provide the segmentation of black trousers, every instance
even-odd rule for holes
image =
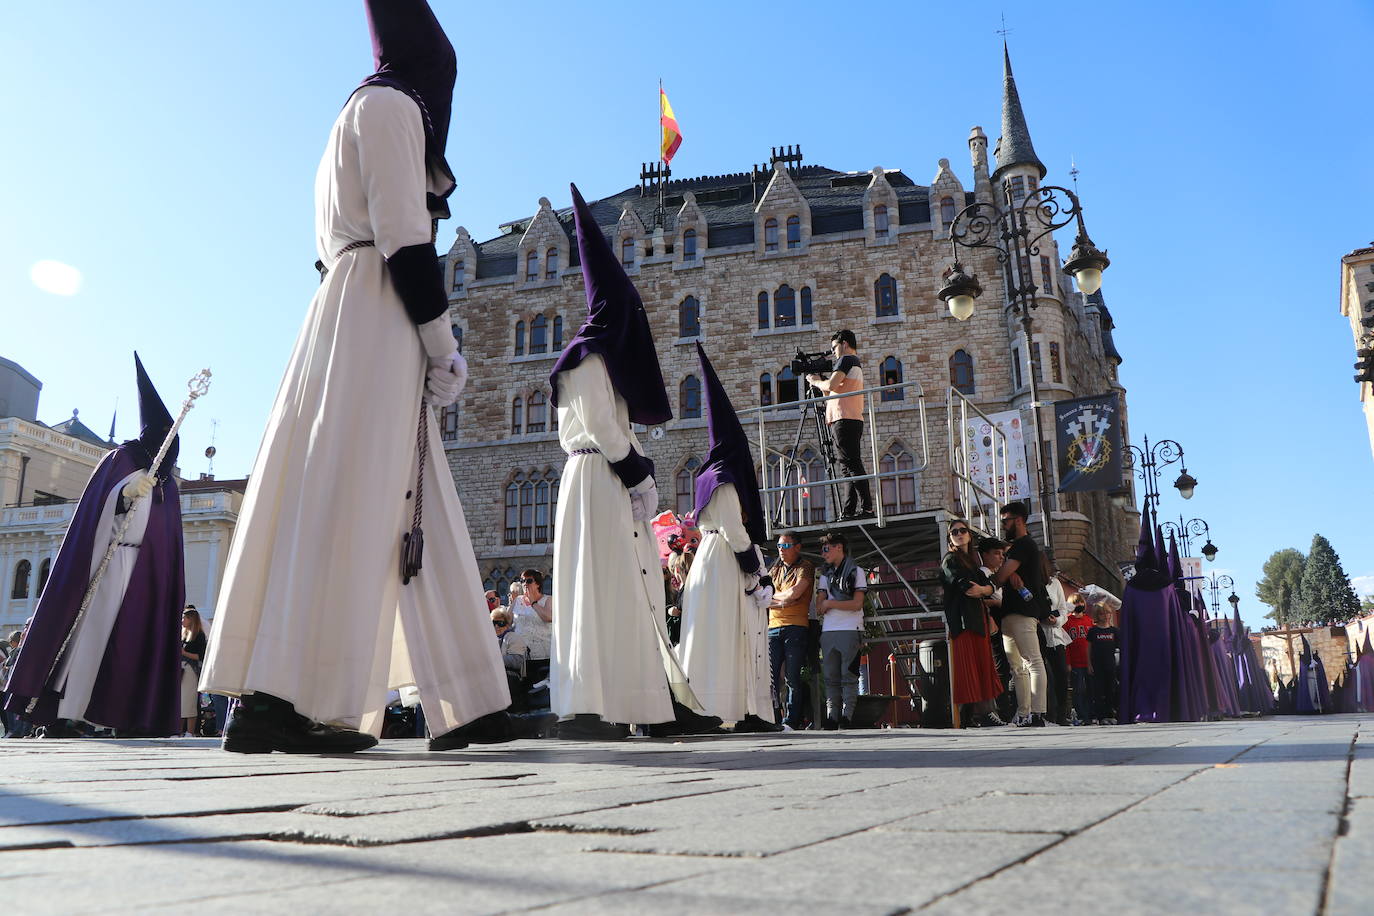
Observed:
[[[861,455],[861,442],[864,425],[863,420],[841,419],[830,423],[831,433],[836,445],[842,476],[852,477],[866,474]],[[849,514],[859,513],[873,514],[873,500],[868,480],[850,482],[842,513]]]

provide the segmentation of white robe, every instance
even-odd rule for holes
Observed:
[[[110,562],[83,616],[74,628],[69,645],[56,669],[54,683],[63,693],[57,712],[58,718],[88,721],[86,712],[92,698],[94,686],[135,565],[150,516],[152,495],[134,503],[128,527],[111,555]],[[113,538],[125,519],[114,512],[124,485],[143,476],[145,472],[139,469],[119,481],[106,497],[97,529],[98,534],[93,544],[89,575],[93,579]]]
[[[744,592],[757,578],[741,573],[735,553],[753,548],[743,521],[741,505],[735,485],[727,483],[716,488],[697,521],[704,535],[687,577],[682,597],[682,633],[678,651],[693,689],[708,715],[718,716],[725,722],[739,722],[749,713],[771,722],[774,718],[767,657],[767,609],[760,609]]]
[[[467,528],[433,415],[429,423],[429,457],[424,484],[423,572],[403,588],[400,577],[401,536],[410,529],[417,462],[416,433],[426,361],[422,345],[385,269],[384,256],[431,239],[423,129],[418,108],[405,94],[388,87],[369,87],[354,93],[335,122],[316,180],[317,250],[330,271],[312,301],[273,408],[249,483],[225,573],[200,689],[233,696],[258,690],[287,700],[312,719],[379,734],[389,689],[414,684],[434,735],[510,705],[508,690]],[[377,244],[338,255],[346,245],[364,239]]]
[[[569,457],[561,478],[556,520],[554,567],[558,592],[551,685],[552,711],[564,718],[577,714],[595,714],[612,723],[654,724],[674,720],[669,684],[680,703],[699,708],[668,641],[661,567],[656,540],[647,521],[634,522],[628,492],[609,464],[627,457],[631,448],[644,453],[630,428],[627,404],[615,391],[601,357],[594,354],[558,376],[559,442]],[[597,449],[597,454],[571,454],[576,449]]]

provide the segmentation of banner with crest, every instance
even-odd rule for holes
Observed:
[[[1118,394],[1102,395],[1055,402],[1056,449],[1059,472],[1059,492],[1079,492],[1116,489],[1122,485],[1122,465],[1123,441]]]

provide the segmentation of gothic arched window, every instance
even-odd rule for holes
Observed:
[[[451,330],[457,346],[458,351],[461,353],[463,348],[464,336],[464,331],[458,324],[451,325]]]
[[[530,324],[530,335],[529,350],[530,354],[542,354],[547,352],[547,329],[548,319],[542,314],[534,317]]]
[[[553,334],[553,349],[556,351],[562,351],[564,342],[563,337],[563,320],[561,315],[555,315],[552,322]]]
[[[700,313],[698,300],[693,296],[688,295],[679,306],[679,338],[690,338],[700,336],[701,332],[700,323]]]
[[[27,560],[21,560],[16,567],[14,575],[12,591],[11,595],[12,599],[26,599],[29,595],[29,580],[31,572],[31,563]]]
[[[959,349],[949,358],[950,385],[963,394],[970,395],[975,394],[974,359],[966,350]]]
[[[873,210],[873,217],[874,235],[878,238],[887,238],[889,231],[889,221],[888,210],[885,205],[876,205]]]
[[[764,229],[765,251],[770,252],[776,252],[778,249],[778,223],[776,218],[769,217],[764,224]]]
[[[526,265],[526,279],[530,282],[535,281],[539,278],[538,265],[538,256],[537,252],[531,251],[527,254]]]
[[[518,436],[523,430],[524,401],[518,394],[512,401],[511,412],[511,433]]]
[[[675,497],[674,510],[677,515],[684,516],[691,512],[694,507],[694,482],[696,473],[702,463],[696,457],[690,457],[678,470],[675,475]]]
[[[693,375],[688,375],[682,382],[680,386],[680,404],[681,414],[684,419],[700,418],[702,409],[701,396],[702,392],[700,379]]]
[[[515,356],[521,356],[525,354],[525,322],[522,319],[515,324],[514,353]]]
[[[946,196],[941,199],[940,204],[940,212],[943,225],[950,225],[956,218],[956,209],[955,202],[952,197]]]
[[[891,317],[899,315],[899,310],[896,281],[888,274],[884,272],[875,282],[874,288],[875,298],[875,309],[877,317]]]
[[[760,406],[769,406],[773,404],[773,389],[772,385],[773,381],[771,374],[767,373],[763,373],[760,377],[759,382],[759,402]]]
[[[801,491],[805,523],[825,523],[828,497],[828,477],[823,460],[812,448],[806,448],[799,457],[800,468],[808,487]]]
[[[810,286],[805,286],[801,289],[800,296],[800,324],[804,326],[812,325],[814,320],[812,298],[812,292]]]
[[[796,249],[800,247],[801,236],[800,227],[800,221],[799,216],[794,215],[787,217],[786,226],[787,249]]]
[[[463,291],[465,284],[465,261],[459,258],[454,264],[452,286],[452,291],[457,292]]]
[[[800,397],[798,381],[789,366],[785,366],[777,375],[777,404],[796,403]]]
[[[683,238],[683,246],[682,257],[683,261],[695,261],[697,257],[697,234],[695,230],[689,228],[684,231]]]
[[[545,279],[556,279],[559,271],[559,256],[557,248],[549,248],[546,253],[545,258]]]
[[[541,391],[535,391],[529,395],[526,410],[526,420],[525,431],[529,433],[541,433],[545,430],[546,420],[546,410],[547,404],[545,396]]]
[[[880,477],[880,492],[885,514],[902,514],[916,511],[919,503],[917,481],[914,458],[902,443],[893,444],[880,460],[880,473],[886,476]]]
[[[52,558],[45,558],[40,564],[38,573],[36,595],[41,597],[44,588],[49,578],[52,562]]]
[[[796,325],[795,295],[793,290],[788,284],[784,284],[777,289],[774,295],[774,327],[791,327]]]
[[[767,292],[759,292],[757,302],[758,306],[757,317],[759,329],[767,329],[769,326],[770,315],[769,306],[769,298]]]
[[[903,382],[903,367],[901,361],[890,355],[880,365],[880,385],[896,384]],[[904,400],[904,389],[892,389],[881,392],[881,402]]]

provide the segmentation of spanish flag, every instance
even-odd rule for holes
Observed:
[[[670,162],[682,142],[682,137],[673,110],[665,93],[660,85],[660,120],[662,132],[661,143],[661,159],[665,164]]]

